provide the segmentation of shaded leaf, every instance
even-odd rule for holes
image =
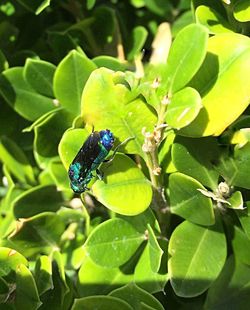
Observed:
[[[57,211],[60,207],[63,201],[62,194],[56,190],[55,186],[51,185],[46,186],[40,185],[30,189],[26,191],[15,199],[13,209],[14,207],[14,213],[17,218],[28,218],[37,214],[48,211],[53,212]]]
[[[81,309],[88,310],[98,309],[107,310],[118,310],[116,309],[123,310],[131,310],[133,309],[129,304],[118,298],[113,297],[109,296],[90,296],[92,297],[87,297],[79,299],[75,299],[74,303],[72,307],[72,310],[83,310]]]
[[[34,91],[34,90],[25,80],[23,76],[23,68],[18,67],[14,67],[4,71],[0,77],[0,92],[9,105],[13,107],[16,112],[26,119],[33,121],[40,117],[45,113],[56,108],[53,102],[53,99],[44,96]]]
[[[191,139],[183,137],[177,136],[172,147],[172,159],[174,164],[178,171],[190,176],[194,178],[200,182],[204,185],[214,190],[216,190],[218,182],[219,174],[214,168],[212,162],[219,157],[219,149],[217,143],[214,139],[210,138],[202,139]]]
[[[240,310],[245,310],[246,305],[250,303],[250,267],[243,264],[235,260],[232,254],[228,259],[221,273],[217,279],[208,291],[207,297],[205,302],[204,309],[209,310],[225,310],[230,308]]]
[[[27,158],[25,154],[19,146],[13,141],[6,137],[2,137],[0,141],[0,158],[1,160],[6,166],[12,174],[22,182],[24,183],[29,182],[30,184],[34,184],[35,183],[35,179],[33,171],[31,166],[29,163]]]
[[[133,274],[125,273],[120,268],[116,267],[109,268],[100,266],[93,262],[84,249],[82,254],[84,257],[81,267],[78,274],[77,289],[81,297],[89,296],[94,295],[104,295],[109,293],[115,288],[119,287],[132,281],[133,281]]]
[[[220,273],[225,262],[227,253],[225,236],[222,230],[221,224],[217,223],[216,225],[208,227],[204,227],[193,224],[186,221],[178,225],[171,236],[169,244],[169,253],[171,257],[168,262],[168,266],[171,284],[176,294],[182,297],[192,297],[200,295],[207,290]]]
[[[135,284],[134,283],[130,283],[127,285],[112,291],[109,295],[110,296],[116,297],[127,302],[129,305],[133,307],[133,309],[143,309],[142,304],[151,307],[156,310],[164,310],[163,306],[162,306],[158,300],[147,292],[140,288]]]
[[[32,274],[26,266],[22,264],[21,264],[17,266],[16,273],[16,293],[15,304],[17,308],[21,305],[26,309],[38,309],[41,304],[38,293],[35,281]]]
[[[27,220],[22,221],[15,232],[9,237],[9,239],[13,247],[16,249],[26,257],[31,257],[37,254],[43,253],[48,254],[54,249],[59,247],[59,243],[61,236],[65,229],[65,226],[59,216],[53,213],[46,212],[35,216]]]
[[[29,58],[28,58],[25,64],[24,71],[24,77],[25,79],[36,92],[42,95],[49,97],[54,98],[53,89],[53,78],[56,67],[52,64],[48,62],[40,60]]]

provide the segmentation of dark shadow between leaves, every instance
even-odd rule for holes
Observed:
[[[6,101],[8,104],[14,108],[14,104],[16,99],[16,94],[11,84],[7,78],[2,74],[0,74],[0,92],[2,96]]]
[[[216,310],[237,309],[248,309],[242,306],[249,304],[250,294],[250,287],[245,285],[244,287],[233,284],[233,277],[235,274],[237,268],[237,264],[234,258],[231,256],[227,261],[218,277],[212,283],[210,278],[196,279],[185,279],[185,287],[182,286],[184,279],[180,278],[174,278],[174,284],[177,292],[177,285],[178,287],[180,297],[175,292],[171,283],[173,280],[168,282],[165,286],[164,292],[160,289],[154,293],[155,297],[168,309],[184,309],[189,310],[197,309]],[[94,295],[108,294],[114,289],[125,285],[125,283],[118,283],[110,285],[107,279],[107,283],[85,284],[81,286],[79,297],[82,297]],[[156,282],[150,281],[139,282],[134,282],[142,289],[155,287]],[[192,294],[197,294],[197,296],[192,296]],[[200,288],[200,294],[198,289],[195,288]],[[250,268],[246,266],[243,268]]]
[[[216,139],[211,137],[199,138],[194,138],[192,139],[180,136],[177,136],[174,142],[175,143],[180,145],[185,151],[188,155],[209,171],[215,170],[214,169],[213,163],[219,158],[220,154],[219,148]],[[182,171],[182,169],[179,170]]]

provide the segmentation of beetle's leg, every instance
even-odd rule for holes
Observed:
[[[104,175],[103,172],[98,169],[96,169],[96,174],[99,180],[103,180]]]
[[[103,162],[108,163],[112,162],[117,152],[121,146],[125,144],[129,141],[135,139],[135,137],[130,137],[126,139],[118,145],[117,146],[114,150],[113,154],[112,155],[109,159],[104,160]]]

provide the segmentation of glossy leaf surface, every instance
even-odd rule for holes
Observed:
[[[91,258],[94,262],[102,266],[111,267],[117,267],[123,264],[134,254],[136,250],[143,241],[145,237],[134,228],[127,222],[121,219],[112,219],[98,226],[92,233],[85,244],[85,246],[87,253]]]
[[[206,46],[208,34],[205,28],[199,25],[191,24],[180,31],[176,37],[171,47],[167,62],[166,76],[168,80],[170,85],[168,87],[170,94],[174,93],[183,88],[191,79],[195,74],[204,60],[206,51]]]
[[[174,128],[179,129],[188,125],[193,121],[198,114],[201,108],[202,108],[200,95],[194,88],[187,87],[174,94],[167,108],[166,121],[168,125]]]
[[[54,82],[54,90],[56,98],[58,99],[61,105],[71,113],[75,115],[78,115],[80,111],[80,104],[82,91],[87,80],[92,71],[96,68],[95,64],[84,55],[76,51],[73,51],[64,58],[58,66],[55,73]]]
[[[198,189],[206,190],[199,182],[192,178],[180,173],[175,173],[170,175],[169,181],[170,201],[171,212],[180,216],[187,220],[196,224],[205,225],[213,225],[215,221],[212,202],[210,198],[204,196]]]
[[[136,99],[131,101],[129,90],[124,79],[124,75],[120,72],[115,73],[112,71],[105,68],[101,68],[94,71],[87,82],[83,92],[81,112],[82,116],[87,123],[94,126],[98,130],[105,128],[110,129],[120,143],[129,137],[135,137],[135,139],[126,144],[125,148],[126,152],[134,154],[139,154],[144,158],[144,154],[141,149],[144,139],[141,131],[144,125],[148,130],[151,130],[156,122],[156,117],[153,112],[141,98]]]
[[[218,136],[234,121],[241,115],[248,105],[250,93],[250,83],[246,83],[245,77],[247,76],[250,68],[249,55],[250,57],[250,39],[244,36],[237,34],[220,34],[208,39],[208,51],[205,59],[199,71],[191,82],[191,86],[197,89],[201,95],[204,108],[200,112],[197,118],[188,126],[183,129],[182,134],[196,137],[213,135]],[[234,77],[236,75],[240,78],[236,84]]]
[[[130,216],[139,214],[146,210],[150,203],[152,198],[152,190],[150,182],[146,178],[141,171],[131,159],[125,155],[117,154],[111,164],[103,165],[101,169],[104,174],[103,180],[97,180],[92,187],[93,193],[98,200],[108,208],[117,213]]]
[[[185,221],[177,227],[170,238],[169,249],[169,253],[171,257],[168,264],[170,280],[175,293],[179,296],[184,297],[192,297],[200,295],[210,286],[220,273],[224,264],[226,257],[226,241],[221,227],[218,223],[214,226],[206,227],[199,226]]]

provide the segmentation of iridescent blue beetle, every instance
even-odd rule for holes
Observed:
[[[97,175],[100,179],[103,178],[98,168],[101,163],[111,161],[119,147],[124,144],[129,140],[134,138],[129,138],[127,139],[115,148],[112,158],[108,160],[105,160],[110,151],[114,144],[114,138],[113,133],[107,129],[99,131],[93,131],[87,139],[77,154],[73,161],[69,167],[68,174],[70,179],[70,183],[72,190],[76,193],[82,193],[88,189],[87,185],[91,180],[94,177],[93,172],[95,171]]]

